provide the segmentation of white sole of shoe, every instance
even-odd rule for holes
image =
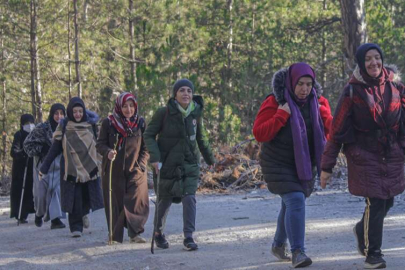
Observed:
[[[194,251],[198,250],[198,246],[197,248],[191,248],[183,247],[183,250],[188,251]]]
[[[78,238],[82,236],[82,233],[80,232],[72,232],[72,237],[74,238]]]
[[[364,269],[381,269],[386,268],[386,263],[370,264],[366,262],[365,261]]]

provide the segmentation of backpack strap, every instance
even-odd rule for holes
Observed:
[[[166,122],[167,117],[169,113],[169,110],[167,105],[164,117],[162,119],[160,128],[159,133],[163,130],[165,122]]]
[[[143,117],[142,116],[139,120],[138,124],[140,129],[141,129],[141,133],[143,134],[145,130],[145,121]]]

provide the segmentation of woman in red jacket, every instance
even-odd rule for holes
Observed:
[[[403,192],[405,187],[404,172],[404,136],[401,113],[404,102],[404,85],[395,81],[395,74],[394,70],[383,65],[383,53],[379,46],[371,43],[361,45],[357,50],[356,59],[358,64],[349,82],[342,92],[335,114],[332,126],[331,135],[326,145],[322,160],[321,184],[324,188],[331,177],[332,170],[336,163],[337,156],[342,146],[347,159],[348,169],[348,182],[350,194],[366,197],[366,208],[362,218],[354,228],[359,253],[367,257],[365,261],[365,268],[373,269],[386,267],[386,262],[382,257],[381,250],[384,218],[393,204],[395,196]]]
[[[332,119],[328,101],[320,95],[321,89],[315,78],[315,74],[312,68],[306,63],[295,63],[288,68],[278,71],[273,78],[273,94],[269,95],[261,106],[254,124],[253,132],[257,141],[262,142],[260,156],[262,171],[270,192],[280,195],[282,202],[277,224],[277,228],[272,246],[272,254],[281,260],[288,261],[292,259],[288,256],[286,240],[290,241],[293,267],[304,267],[312,264],[311,258],[306,257],[304,244],[305,228],[305,199],[310,196],[314,186],[315,166],[320,171],[320,161],[326,139]]]

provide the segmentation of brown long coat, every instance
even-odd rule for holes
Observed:
[[[134,129],[134,135],[131,137],[124,138],[121,147],[117,147],[117,155],[113,163],[112,172],[112,180],[113,240],[119,242],[123,242],[123,231],[124,227],[128,228],[133,233],[138,234],[142,233],[149,214],[149,202],[147,182],[147,161],[149,156],[144,143],[141,129]],[[113,147],[118,136],[117,131],[108,118],[103,120],[96,146],[98,152],[103,156],[102,169],[102,182],[104,202],[108,226],[109,226],[109,183],[110,161],[107,156],[109,152]]]

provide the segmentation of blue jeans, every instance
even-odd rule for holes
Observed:
[[[280,195],[282,199],[281,208],[278,218],[276,231],[274,239],[274,245],[280,246],[285,243],[288,237],[291,248],[291,253],[298,249],[304,251],[305,229],[305,197],[304,193],[300,192],[293,192]]]

